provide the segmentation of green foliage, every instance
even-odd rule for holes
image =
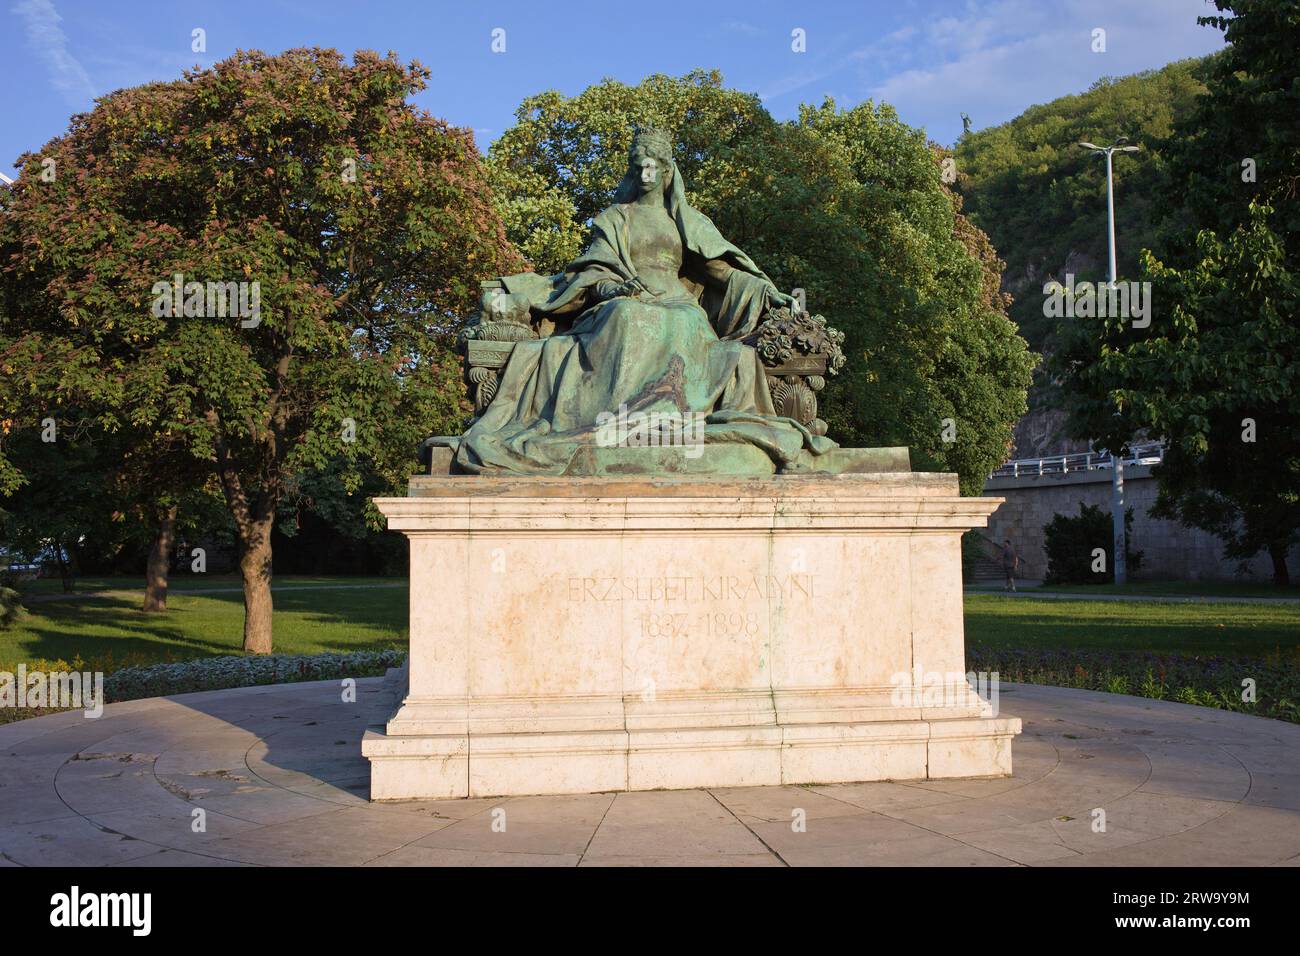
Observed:
[[[1057,513],[1044,527],[1045,540],[1044,547],[1048,560],[1044,584],[1109,583],[1114,582],[1113,551],[1113,521],[1111,512],[1104,512],[1097,506],[1080,503],[1080,512],[1076,517]],[[1129,571],[1137,571],[1141,565],[1142,553],[1128,548],[1133,520],[1133,511],[1130,507],[1125,514],[1126,546],[1126,566]],[[1093,570],[1098,548],[1105,554],[1104,572]]]
[[[1105,689],[1107,693],[1125,694],[1129,693],[1130,680],[1128,675],[1109,675],[1104,680]]]
[[[1197,17],[1200,24],[1224,32],[1225,50],[1209,62],[1205,78],[1208,91],[1195,102],[1195,110],[1179,123],[1173,138],[1168,187],[1157,201],[1187,207],[1187,228],[1168,236],[1167,249],[1171,254],[1192,253],[1198,231],[1206,227],[1224,235],[1251,219],[1250,206],[1273,206],[1278,231],[1293,256],[1300,239],[1300,205],[1296,192],[1297,151],[1300,147],[1300,68],[1295,53],[1300,37],[1300,4],[1293,0],[1213,0],[1220,15]],[[1254,160],[1254,180],[1243,174],[1246,159]]]
[[[534,271],[544,274],[555,274],[575,258],[582,247],[584,230],[577,219],[571,198],[558,186],[547,181],[536,170],[500,161],[489,161],[486,165],[492,189],[494,202],[508,235]]]
[[[1190,229],[1170,236],[1159,253],[1143,252],[1143,275],[1153,283],[1151,327],[1139,330],[1117,319],[1075,320],[1055,364],[1070,394],[1071,430],[1115,448],[1140,429],[1170,442],[1164,463],[1157,470],[1160,497],[1153,512],[1211,532],[1224,540],[1226,557],[1245,559],[1265,549],[1273,560],[1275,583],[1287,582],[1286,551],[1300,540],[1300,290],[1300,121],[1300,71],[1293,53],[1300,40],[1300,6],[1292,0],[1245,0],[1215,4],[1237,16],[1211,19],[1232,44],[1212,62],[1208,91],[1176,138],[1182,144],[1171,168],[1171,192],[1184,197],[1196,221]],[[1253,159],[1258,181],[1244,179],[1243,158]]]
[[[39,671],[48,674],[104,672],[104,699],[108,703],[240,687],[382,676],[391,668],[401,666],[408,656],[404,650],[387,649],[304,655],[226,656],[178,662],[144,663],[122,662],[109,655],[87,661],[76,655],[72,661],[41,659],[24,662],[29,672]],[[0,712],[0,724],[77,708],[10,708]],[[0,659],[0,671],[14,672],[18,665]]]
[[[361,50],[350,64],[334,50],[300,49],[273,56],[247,51],[177,80],[110,93],[37,154],[20,156],[21,178],[0,198],[0,400],[17,433],[53,416],[63,433],[126,434],[156,484],[175,482],[174,493],[198,483],[182,461],[219,480],[247,562],[264,584],[269,574],[268,536],[277,509],[293,492],[294,475],[330,470],[345,496],[371,480],[396,489],[415,468],[413,449],[429,431],[450,429],[465,414],[451,345],[459,320],[477,299],[480,276],[516,270],[522,263],[508,244],[471,136],[417,110],[407,100],[424,88],[428,70]],[[179,272],[186,282],[258,282],[260,318],[156,314],[157,286]],[[33,463],[11,457],[0,443],[0,482],[11,489]],[[56,162],[53,183],[40,177],[46,159]]]
[[[21,594],[16,590],[0,582],[0,629],[6,628],[17,621],[21,620],[25,613],[21,603]]]
[[[165,612],[145,615],[139,611],[143,590],[139,579],[96,582],[124,589],[54,600],[39,600],[39,589],[25,598],[28,616],[0,634],[0,670],[15,670],[4,664],[43,659],[71,661],[80,655],[94,669],[108,673],[125,667],[241,653],[240,623],[244,613],[239,578],[202,575],[181,578],[178,574]],[[408,612],[406,579],[350,578],[301,578],[278,574],[275,581],[276,653],[303,654],[406,648]]]
[[[66,434],[62,441],[43,443],[35,430],[21,430],[7,437],[6,452],[27,463],[24,484],[5,502],[6,508],[0,515],[0,539],[9,550],[31,562],[41,556],[64,555],[76,566],[78,545],[85,543],[108,550],[121,546],[123,534],[113,519],[112,501],[99,467],[101,459],[92,442],[84,435]]]
[[[179,436],[195,457],[210,461],[218,444],[227,445],[250,496],[261,490],[280,494],[284,475],[338,458],[348,463],[378,461],[396,482],[418,438],[462,413],[446,382],[456,372],[447,337],[476,297],[479,274],[514,265],[468,135],[411,109],[405,98],[423,88],[427,70],[360,51],[350,66],[335,51],[295,50],[276,57],[246,52],[179,81],[123,90],[104,98],[93,112],[75,117],[69,133],[23,159],[24,175],[4,199],[5,378],[48,412],[66,404],[93,411],[106,430],[136,424]],[[195,281],[246,279],[260,282],[263,321],[254,329],[229,319],[153,316],[151,287],[178,271]],[[45,184],[38,176],[44,157],[57,160],[57,181]],[[356,442],[340,441],[342,418],[357,420]],[[356,162],[356,182],[344,177],[345,161]]]
[[[1170,149],[1176,123],[1191,114],[1197,96],[1205,90],[1202,76],[1212,61],[1207,58],[1178,61],[1155,71],[1099,80],[1085,93],[1064,97],[1031,108],[1010,122],[963,136],[956,147],[958,183],[972,221],[987,233],[1007,263],[1008,286],[1016,299],[1009,312],[1034,349],[1050,348],[1055,321],[1042,316],[1042,286],[1050,277],[1064,282],[1067,261],[1093,267],[1075,269],[1077,280],[1097,281],[1107,279],[1106,179],[1104,158],[1077,145],[1083,140],[1105,145],[1125,136],[1141,150],[1117,157],[1114,164],[1118,271],[1122,277],[1136,274],[1139,252],[1180,219],[1181,202],[1168,203],[1159,193],[1170,176]]]
[[[910,445],[916,467],[957,471],[968,493],[977,492],[987,472],[1006,456],[1011,426],[1022,412],[1033,359],[1005,314],[1005,300],[998,291],[1001,265],[986,238],[960,214],[960,199],[940,182],[940,154],[886,105],[839,110],[832,102],[804,108],[798,121],[778,124],[754,96],[725,88],[718,73],[697,71],[679,79],[656,75],[633,87],[609,79],[570,98],[552,90],[529,98],[516,110],[517,122],[493,145],[489,158],[496,181],[514,184],[504,214],[510,238],[544,271],[558,270],[579,251],[589,220],[610,202],[635,125],[653,124],[676,132],[675,158],[687,184],[688,199],[715,222],[723,234],[751,255],[782,289],[804,288],[810,308],[846,333],[847,368],[823,392],[822,410],[835,440],[851,445]],[[955,423],[956,442],[943,442],[944,418]]]
[[[402,666],[407,656],[403,650],[389,649],[303,655],[271,655],[259,657],[229,656],[121,668],[106,676],[104,687],[105,698],[110,703],[147,698],[232,688],[312,681],[340,681],[344,679],[383,676],[389,669]]]
[[[5,500],[0,516],[0,541],[31,559],[40,554],[66,554],[76,574],[138,563],[157,529],[158,510],[173,502],[182,507],[176,527],[183,538],[197,537],[221,528],[228,531],[229,519],[210,475],[210,465],[188,454],[163,451],[132,428],[103,433],[95,423],[82,419],[49,443],[42,440],[38,429],[20,429],[8,437],[1,451],[10,461],[22,464],[22,481]],[[70,407],[61,412],[66,425],[74,420],[77,410]]]
[[[1049,685],[1134,695],[1151,700],[1166,700],[1300,723],[1300,709],[1294,701],[1300,697],[1300,671],[1293,656],[1272,655],[1262,658],[1139,653],[1080,651],[1076,649],[1044,651],[1020,648],[972,648],[967,651],[967,669],[984,672],[997,672],[1002,681]],[[1241,681],[1247,677],[1258,682],[1260,689],[1257,701],[1243,701]]]
[[[976,530],[970,530],[961,535],[961,561],[963,582],[970,583],[973,579],[979,562],[987,553],[987,547],[980,532]]]

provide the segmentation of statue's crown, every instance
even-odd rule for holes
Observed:
[[[636,126],[630,148],[634,148],[639,145],[659,155],[671,156],[673,139],[670,133],[662,129],[652,126]]]

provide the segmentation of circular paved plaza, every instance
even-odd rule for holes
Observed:
[[[1166,702],[1049,687],[1003,685],[1001,708],[1025,721],[1015,745],[1013,778],[475,799],[376,805],[368,803],[368,765],[359,752],[365,726],[381,722],[394,706],[390,686],[375,678],[358,682],[358,702],[344,704],[337,682],[256,687],[110,705],[98,720],[72,712],[0,726],[0,865],[746,865],[1097,865],[1297,865],[1300,855],[1300,725]]]

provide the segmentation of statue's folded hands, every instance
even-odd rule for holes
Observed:
[[[633,298],[649,292],[639,279],[633,278],[622,282],[604,279],[597,282],[594,287],[595,296],[600,302],[622,297]]]

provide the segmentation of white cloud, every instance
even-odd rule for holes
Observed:
[[[969,112],[977,128],[1008,121],[1031,105],[1088,89],[1097,79],[1157,68],[1171,61],[1212,51],[1222,46],[1221,34],[1194,22],[1206,10],[1201,0],[1146,0],[1140,5],[1109,0],[1063,0],[1050,4],[1005,0],[999,3],[970,8],[970,16],[940,18],[923,26],[923,40],[913,45],[907,62],[883,80],[866,81],[871,98],[893,104],[905,120],[927,126],[930,137],[942,142],[952,141],[960,131],[960,112]],[[1106,29],[1107,52],[1092,52],[1092,29]]]
[[[49,72],[52,85],[74,106],[89,106],[96,94],[86,70],[68,49],[68,40],[60,24],[62,19],[55,9],[51,0],[23,0],[10,10],[24,20],[29,45],[44,60]]]

